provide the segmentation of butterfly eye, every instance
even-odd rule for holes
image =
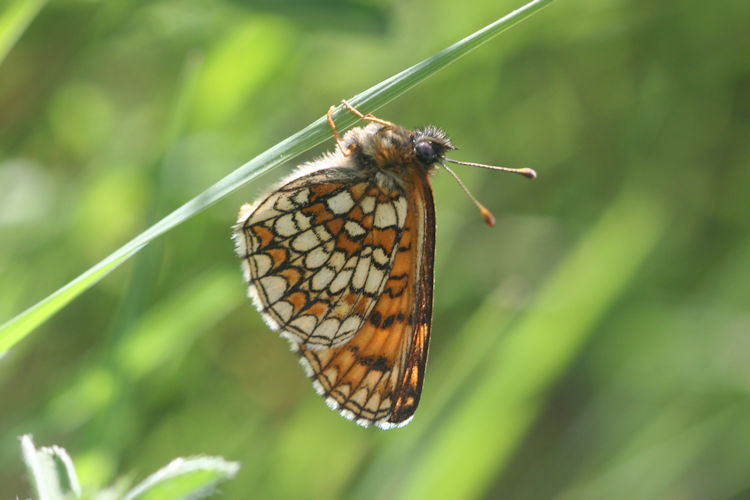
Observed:
[[[415,152],[417,156],[420,160],[426,164],[430,165],[438,161],[440,154],[438,150],[438,146],[433,142],[426,140],[420,140],[415,146]]]

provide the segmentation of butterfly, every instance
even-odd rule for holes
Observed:
[[[515,172],[531,178],[537,176],[532,169],[515,169],[447,160],[446,152],[456,149],[443,131],[433,126],[411,130],[359,111],[344,100],[344,106],[368,124],[348,131],[342,139],[333,121],[334,105],[326,114],[339,148],[299,167],[297,171],[253,204],[242,205],[233,236],[250,297],[268,325],[289,341],[312,384],[333,410],[365,427],[373,425],[385,429],[406,425],[412,418],[419,403],[427,359],[432,320],[435,237],[435,212],[430,176],[440,164],[452,174],[483,213],[488,224],[494,225],[493,215],[472,196],[444,161]]]

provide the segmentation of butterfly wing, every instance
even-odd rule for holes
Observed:
[[[435,236],[436,232],[435,211],[432,189],[427,178],[416,174],[413,183],[417,186],[414,191],[416,195],[414,206],[415,222],[418,228],[419,254],[415,259],[418,266],[414,274],[416,288],[413,308],[414,322],[408,345],[405,350],[405,358],[397,383],[396,392],[397,396],[392,413],[387,422],[392,426],[402,426],[407,424],[413,416],[420,399],[427,362],[432,321],[434,276]]]
[[[362,328],[382,294],[393,268],[407,215],[407,198],[403,189],[396,182],[384,187],[374,176],[365,177],[361,170],[341,167],[314,171],[294,178],[266,196],[255,206],[245,205],[241,210],[235,234],[237,252],[241,257],[250,295],[268,324],[292,342],[310,349],[321,349],[341,345],[350,339]]]
[[[393,264],[383,290],[366,322],[349,342],[341,346],[325,349],[314,349],[304,344],[297,346],[300,360],[318,393],[325,397],[328,405],[346,417],[364,426],[376,425],[385,429],[403,426],[411,420],[419,401],[427,358],[432,316],[434,244],[435,225],[433,197],[427,178],[415,172],[411,181],[408,211]]]

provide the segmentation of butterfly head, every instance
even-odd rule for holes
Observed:
[[[353,152],[355,160],[362,165],[370,165],[383,170],[397,170],[417,167],[426,172],[430,172],[439,164],[443,163],[447,151],[457,149],[452,144],[446,133],[434,126],[429,126],[414,130],[391,124],[385,126],[378,123],[371,123],[365,127],[357,128],[350,130],[345,137],[346,146],[354,145]]]
[[[457,149],[451,142],[447,135],[440,129],[431,125],[424,128],[416,130],[412,132],[412,141],[414,154],[418,160],[428,168],[443,162],[446,151]]]

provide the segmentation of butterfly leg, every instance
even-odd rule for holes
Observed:
[[[342,100],[342,104],[351,112],[356,115],[363,120],[381,124],[388,127],[396,127],[392,122],[378,118],[370,114],[365,115],[355,108],[345,100]]]
[[[332,116],[336,109],[336,106],[331,106],[327,113],[327,120],[332,129],[339,148],[344,156],[348,157],[357,146],[353,144],[348,146],[345,146],[344,142],[334,123]],[[380,124],[392,128],[396,126],[393,123],[376,117],[371,114],[365,115],[351,105],[345,100],[341,101],[348,110],[363,120]]]
[[[327,113],[327,119],[330,126],[333,132],[339,148],[344,156],[344,157],[348,157],[352,152],[355,149],[356,145],[352,144],[346,147],[342,138],[337,129],[333,120],[332,115],[337,107],[331,106]]]

